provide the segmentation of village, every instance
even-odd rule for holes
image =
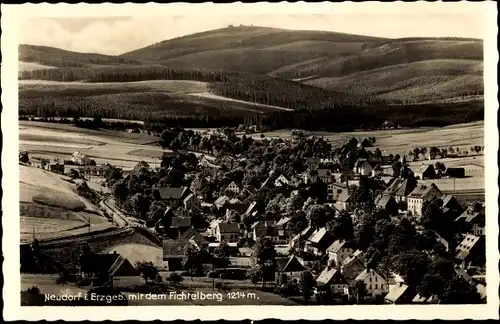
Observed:
[[[160,257],[143,256],[136,264],[120,253],[80,252],[88,261],[77,261],[78,275],[98,287],[104,283],[119,287],[154,287],[163,282],[172,282],[177,290],[193,281],[213,283],[212,289],[242,288],[265,291],[304,304],[384,304],[480,303],[485,301],[485,202],[454,197],[453,191],[440,189],[434,181],[441,178],[463,178],[467,176],[464,168],[445,165],[446,149],[418,148],[402,156],[378,150],[375,138],[352,138],[338,146],[318,137],[308,137],[297,131],[292,139],[252,138],[226,127],[206,135],[176,127],[160,133],[159,143],[165,151],[157,168],[142,160],[132,169],[117,168],[112,161],[101,165],[78,151],[61,162],[58,158],[39,157],[27,151],[19,152],[20,164],[50,172],[87,185],[79,194],[87,196],[90,191],[94,201],[113,224],[119,227],[140,228],[162,245]],[[34,237],[30,250],[42,242]],[[409,167],[416,162],[422,162],[418,168]],[[482,147],[470,149],[480,153]]]

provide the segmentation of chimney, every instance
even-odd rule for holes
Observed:
[[[115,251],[113,251],[113,254],[115,255],[119,254]]]

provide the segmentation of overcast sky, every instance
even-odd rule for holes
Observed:
[[[106,54],[120,54],[164,40],[203,31],[225,27],[229,24],[240,24],[302,30],[322,30],[391,38],[410,37],[452,37],[483,38],[482,16],[475,13],[451,13],[443,11],[425,15],[411,12],[411,10],[403,14],[305,14],[245,15],[223,14],[219,11],[204,15],[163,15],[87,18],[76,17],[66,18],[34,18],[22,20],[19,24],[19,42],[25,44],[46,45],[79,52],[96,52]]]

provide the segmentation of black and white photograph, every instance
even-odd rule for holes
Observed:
[[[3,107],[12,117],[2,117],[2,132],[18,140],[9,152],[12,170],[3,165],[4,208],[14,204],[3,218],[4,250],[18,248],[15,288],[11,292],[20,316],[32,306],[50,307],[50,313],[77,311],[82,306],[124,306],[114,313],[167,313],[169,308],[139,308],[143,306],[230,306],[239,318],[266,317],[267,308],[239,311],[233,306],[293,306],[276,308],[275,319],[293,311],[299,319],[316,305],[329,319],[328,306],[350,319],[380,311],[389,318],[403,306],[409,319],[452,306],[458,314],[476,306],[474,316],[498,316],[498,214],[496,100],[496,28],[488,35],[491,4],[429,3],[401,3],[394,7],[363,4],[331,4],[331,9],[315,10],[314,4],[271,3],[269,8],[240,3],[234,4],[176,5],[83,5],[28,5],[2,7],[7,19],[17,13],[14,39],[7,44],[2,35],[2,56],[7,60],[7,45],[15,62],[2,64],[2,89],[7,89],[6,67],[14,70],[10,85],[12,105],[2,93]],[[190,315],[190,308],[179,308],[177,318]],[[80,318],[90,319],[93,312],[86,309]],[[2,28],[9,37],[8,26],[2,16]],[[112,319],[101,307],[102,319]],[[224,312],[217,311],[215,317],[223,320]]]

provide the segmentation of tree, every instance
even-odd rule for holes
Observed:
[[[313,276],[311,272],[309,271],[305,271],[301,273],[300,281],[299,282],[300,288],[302,291],[303,297],[306,302],[309,301],[309,300],[313,293],[313,289],[315,285],[315,281]]]
[[[456,276],[451,280],[449,284],[445,289],[443,296],[441,300],[443,304],[476,304],[481,302],[481,297],[474,285],[464,280],[463,278]]]
[[[19,152],[19,161],[23,163],[28,163],[29,161],[29,155],[27,151],[23,151]]]
[[[354,229],[352,219],[350,215],[346,211],[342,211],[338,217],[334,220],[332,226],[331,231],[334,237],[338,239],[351,240],[354,238]]]
[[[202,271],[203,259],[202,261],[200,250],[199,250],[193,246],[187,246],[185,250],[184,251],[184,256],[182,264],[184,269],[188,271],[191,277],[191,279],[193,279],[193,275],[198,274]]]
[[[95,254],[92,250],[88,242],[84,242],[77,248],[74,255],[76,256],[76,263],[78,266],[81,272],[86,273],[91,273],[92,271],[92,264]]]
[[[423,278],[428,272],[430,261],[428,255],[424,252],[416,250],[406,252],[402,252],[394,257],[392,259],[392,266],[393,270],[403,277],[408,285],[412,287],[417,287],[421,283]]]
[[[272,242],[266,238],[262,238],[257,244],[255,249],[255,253],[256,263],[260,266],[262,277],[262,286],[265,286],[266,279],[270,274],[274,273],[276,266],[276,257],[277,253]]]
[[[216,249],[215,248],[214,254],[214,258],[215,264],[217,267],[221,267],[223,268],[228,267],[231,263],[229,257],[230,259],[230,249],[227,243],[228,242],[222,241]]]
[[[123,204],[127,199],[129,194],[128,186],[123,183],[123,181],[118,181],[113,185],[112,190],[112,192],[114,196],[118,201],[118,202]]]
[[[137,262],[136,265],[137,270],[142,274],[140,275],[144,278],[146,285],[150,281],[152,281],[156,279],[158,274],[159,274],[159,270],[154,265],[152,262],[148,262],[142,261],[144,262]]]
[[[307,218],[305,213],[301,210],[297,210],[292,216],[288,226],[292,234],[297,234],[301,232],[306,229],[309,225],[309,222]]]
[[[78,171],[74,169],[70,169],[69,171],[69,175],[71,179],[76,179],[80,178],[80,175]]]
[[[352,291],[353,295],[356,299],[358,305],[362,299],[366,296],[368,292],[366,286],[365,282],[361,280],[356,280],[349,290]]]
[[[179,274],[175,272],[172,272],[167,278],[167,279],[170,283],[176,287],[181,283],[182,283],[183,279],[182,275]]]
[[[413,149],[413,154],[414,158],[418,160],[419,156],[421,153],[420,149],[417,147]]]
[[[318,229],[323,227],[327,224],[328,220],[325,207],[322,205],[314,204],[310,206],[309,207],[307,211],[307,218],[309,219],[310,223],[310,224],[313,228]]]
[[[146,219],[146,216],[149,211],[151,202],[149,198],[144,195],[140,193],[138,193],[133,196],[130,199],[132,206],[133,209],[136,215],[139,219]]]

